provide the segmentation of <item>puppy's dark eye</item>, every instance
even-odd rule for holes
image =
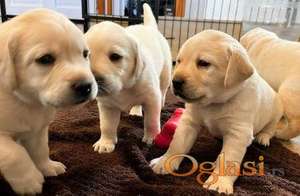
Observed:
[[[198,68],[206,68],[210,66],[210,63],[206,61],[199,59],[199,61],[198,59],[196,63]]]
[[[84,50],[83,53],[83,57],[86,58],[88,57],[89,53],[89,51],[88,50]]]
[[[37,59],[36,58],[36,62],[42,65],[50,65],[54,64],[55,61],[55,57],[53,55],[49,54],[46,54],[41,57]]]
[[[177,59],[176,62],[176,64],[180,64],[181,63],[181,59]]]
[[[113,54],[110,54],[109,59],[113,62],[118,61],[123,58],[122,57],[122,56],[116,53],[111,53]]]

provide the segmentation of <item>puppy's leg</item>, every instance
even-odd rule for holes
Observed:
[[[165,100],[167,92],[171,82],[171,66],[172,66],[170,62],[170,65],[166,65],[164,66],[160,76],[160,87],[162,95],[162,104],[161,106],[163,107],[165,103]]]
[[[36,167],[29,156],[24,147],[18,144],[9,137],[7,136],[0,135],[0,170],[4,177],[9,183],[14,191],[19,194],[36,194],[42,192],[42,185],[44,181],[44,178],[42,174]]]
[[[265,146],[269,146],[270,144],[270,140],[274,135],[276,131],[276,127],[277,121],[273,121],[275,122],[271,122],[262,130],[255,136],[255,139],[257,142],[258,143]]]
[[[137,106],[132,107],[129,114],[131,115],[142,116],[143,116],[142,111],[142,106],[141,105],[137,105]]]
[[[211,175],[207,180],[203,186],[205,188],[223,193],[232,194],[233,192],[233,185],[239,174],[240,170],[240,165],[246,152],[247,147],[250,145],[253,139],[253,130],[248,128],[244,126],[236,129],[230,129],[231,132],[224,136],[223,141],[223,147],[221,153],[218,158],[216,162],[216,167],[213,172],[213,173],[217,175]],[[220,157],[224,157],[224,161],[220,162]]]
[[[28,135],[27,136],[22,142],[39,170],[43,173],[44,176],[57,176],[66,172],[66,166],[61,163],[56,161],[52,161],[49,157],[48,135],[48,127],[45,128],[45,129],[37,133],[32,133]]]
[[[300,82],[298,78],[291,78],[283,83],[278,92],[282,102],[284,110],[284,114],[287,120],[285,126],[283,120],[279,123],[277,127],[276,136],[277,138],[287,140],[295,137],[299,135],[300,135],[300,86]]]
[[[270,144],[270,139],[275,135],[276,131],[276,126],[277,124],[280,120],[282,116],[282,108],[279,108],[274,117],[273,120],[266,125],[255,137],[256,141],[260,144],[265,146],[269,146]]]
[[[183,159],[181,158],[177,158],[173,160],[170,164],[170,168],[168,168],[172,171],[167,171],[165,167],[165,164],[167,160],[171,157],[175,155],[188,153],[192,147],[196,139],[198,134],[199,124],[194,122],[193,121],[190,116],[185,113],[184,113],[175,132],[174,136],[166,153],[162,156],[158,158],[154,159],[150,162],[150,167],[152,167],[153,171],[158,174],[166,174],[170,172],[174,171],[178,169],[180,164]]]
[[[142,141],[148,144],[148,145],[152,144],[153,141],[156,136],[156,135],[160,133],[160,123],[161,103],[161,96],[159,91],[156,95],[149,97],[149,98],[143,106],[144,110],[144,135]]]
[[[117,129],[119,124],[120,118],[120,114],[121,114],[120,110],[119,110],[115,108],[111,108],[103,105],[99,102],[98,103],[99,112],[100,118],[100,122],[101,136],[99,140],[93,145],[94,149],[94,151],[96,151],[100,153],[109,153],[113,151],[117,142]]]

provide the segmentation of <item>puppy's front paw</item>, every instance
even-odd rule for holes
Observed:
[[[270,141],[271,137],[269,134],[264,133],[260,132],[262,133],[257,134],[256,139],[256,141],[260,144],[265,146],[269,146],[270,145]]]
[[[167,174],[176,170],[178,170],[179,166],[181,162],[181,160],[177,159],[173,159],[171,163],[168,166],[170,167],[166,168],[165,166],[167,160],[169,159],[164,156],[161,156],[161,157],[151,160],[150,165],[150,166],[154,172],[154,173],[159,174]]]
[[[165,160],[164,156],[161,156],[161,157],[154,159],[150,161],[150,165],[149,165],[152,169],[154,173],[159,174],[167,174],[169,173],[165,170],[164,163],[165,165]]]
[[[143,137],[142,141],[148,145],[152,145],[153,141],[154,141],[154,137],[149,135],[145,134]]]
[[[13,190],[17,193],[22,195],[26,194],[33,195],[38,194],[42,192],[42,188],[44,180],[44,178],[42,174],[38,169],[34,168],[33,168],[29,170],[24,174],[17,174],[19,175],[12,179],[7,179],[9,182]]]
[[[151,129],[149,130],[146,129],[144,132],[144,135],[142,141],[148,145],[152,145],[153,142],[155,138],[160,132],[160,130],[158,130],[152,131]]]
[[[39,166],[40,171],[42,172],[44,176],[57,176],[66,172],[66,166],[60,162],[50,160],[45,163]]]
[[[220,193],[231,194],[233,194],[233,183],[231,179],[230,179],[226,176],[218,176],[218,178],[216,182],[212,184],[210,183],[214,180],[212,175],[206,181],[203,187],[210,190],[216,191]],[[210,184],[212,185],[209,185]]]
[[[109,140],[105,140],[101,139],[99,140],[93,145],[94,149],[95,152],[102,153],[110,153],[114,151],[115,147],[115,146],[114,142],[113,142]]]

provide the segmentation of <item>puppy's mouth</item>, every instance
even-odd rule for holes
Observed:
[[[193,103],[194,102],[198,102],[204,99],[205,97],[205,95],[195,98],[185,98],[184,100],[187,102]]]
[[[98,91],[97,96],[105,96],[109,95],[110,90],[109,89],[105,83],[105,81],[103,77],[96,77],[96,82],[98,87]]]
[[[74,105],[82,104],[82,103],[86,102],[91,98],[88,97],[86,98],[77,98],[75,102],[74,101]]]
[[[176,96],[182,99],[186,102],[191,102],[189,103],[201,101],[204,97],[205,99],[205,95],[199,96],[195,98],[193,98],[195,97],[191,98],[187,96],[181,92],[176,91],[174,92],[175,96]]]
[[[98,83],[98,92],[97,96],[105,96],[109,95],[109,91],[108,88],[104,87],[106,86],[100,85]]]
[[[70,102],[58,103],[54,103],[48,102],[45,104],[43,105],[49,106],[53,108],[59,109],[62,108],[66,108],[68,107],[77,105],[85,103],[90,99],[74,99],[74,100]]]

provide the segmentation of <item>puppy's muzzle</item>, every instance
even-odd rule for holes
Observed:
[[[173,79],[172,82],[174,93],[176,95],[180,95],[178,96],[182,95],[183,86],[185,82],[184,80],[180,79]]]
[[[90,82],[85,81],[81,81],[74,83],[71,87],[74,93],[75,97],[77,103],[85,102],[84,101],[88,100],[92,92],[92,83]]]

